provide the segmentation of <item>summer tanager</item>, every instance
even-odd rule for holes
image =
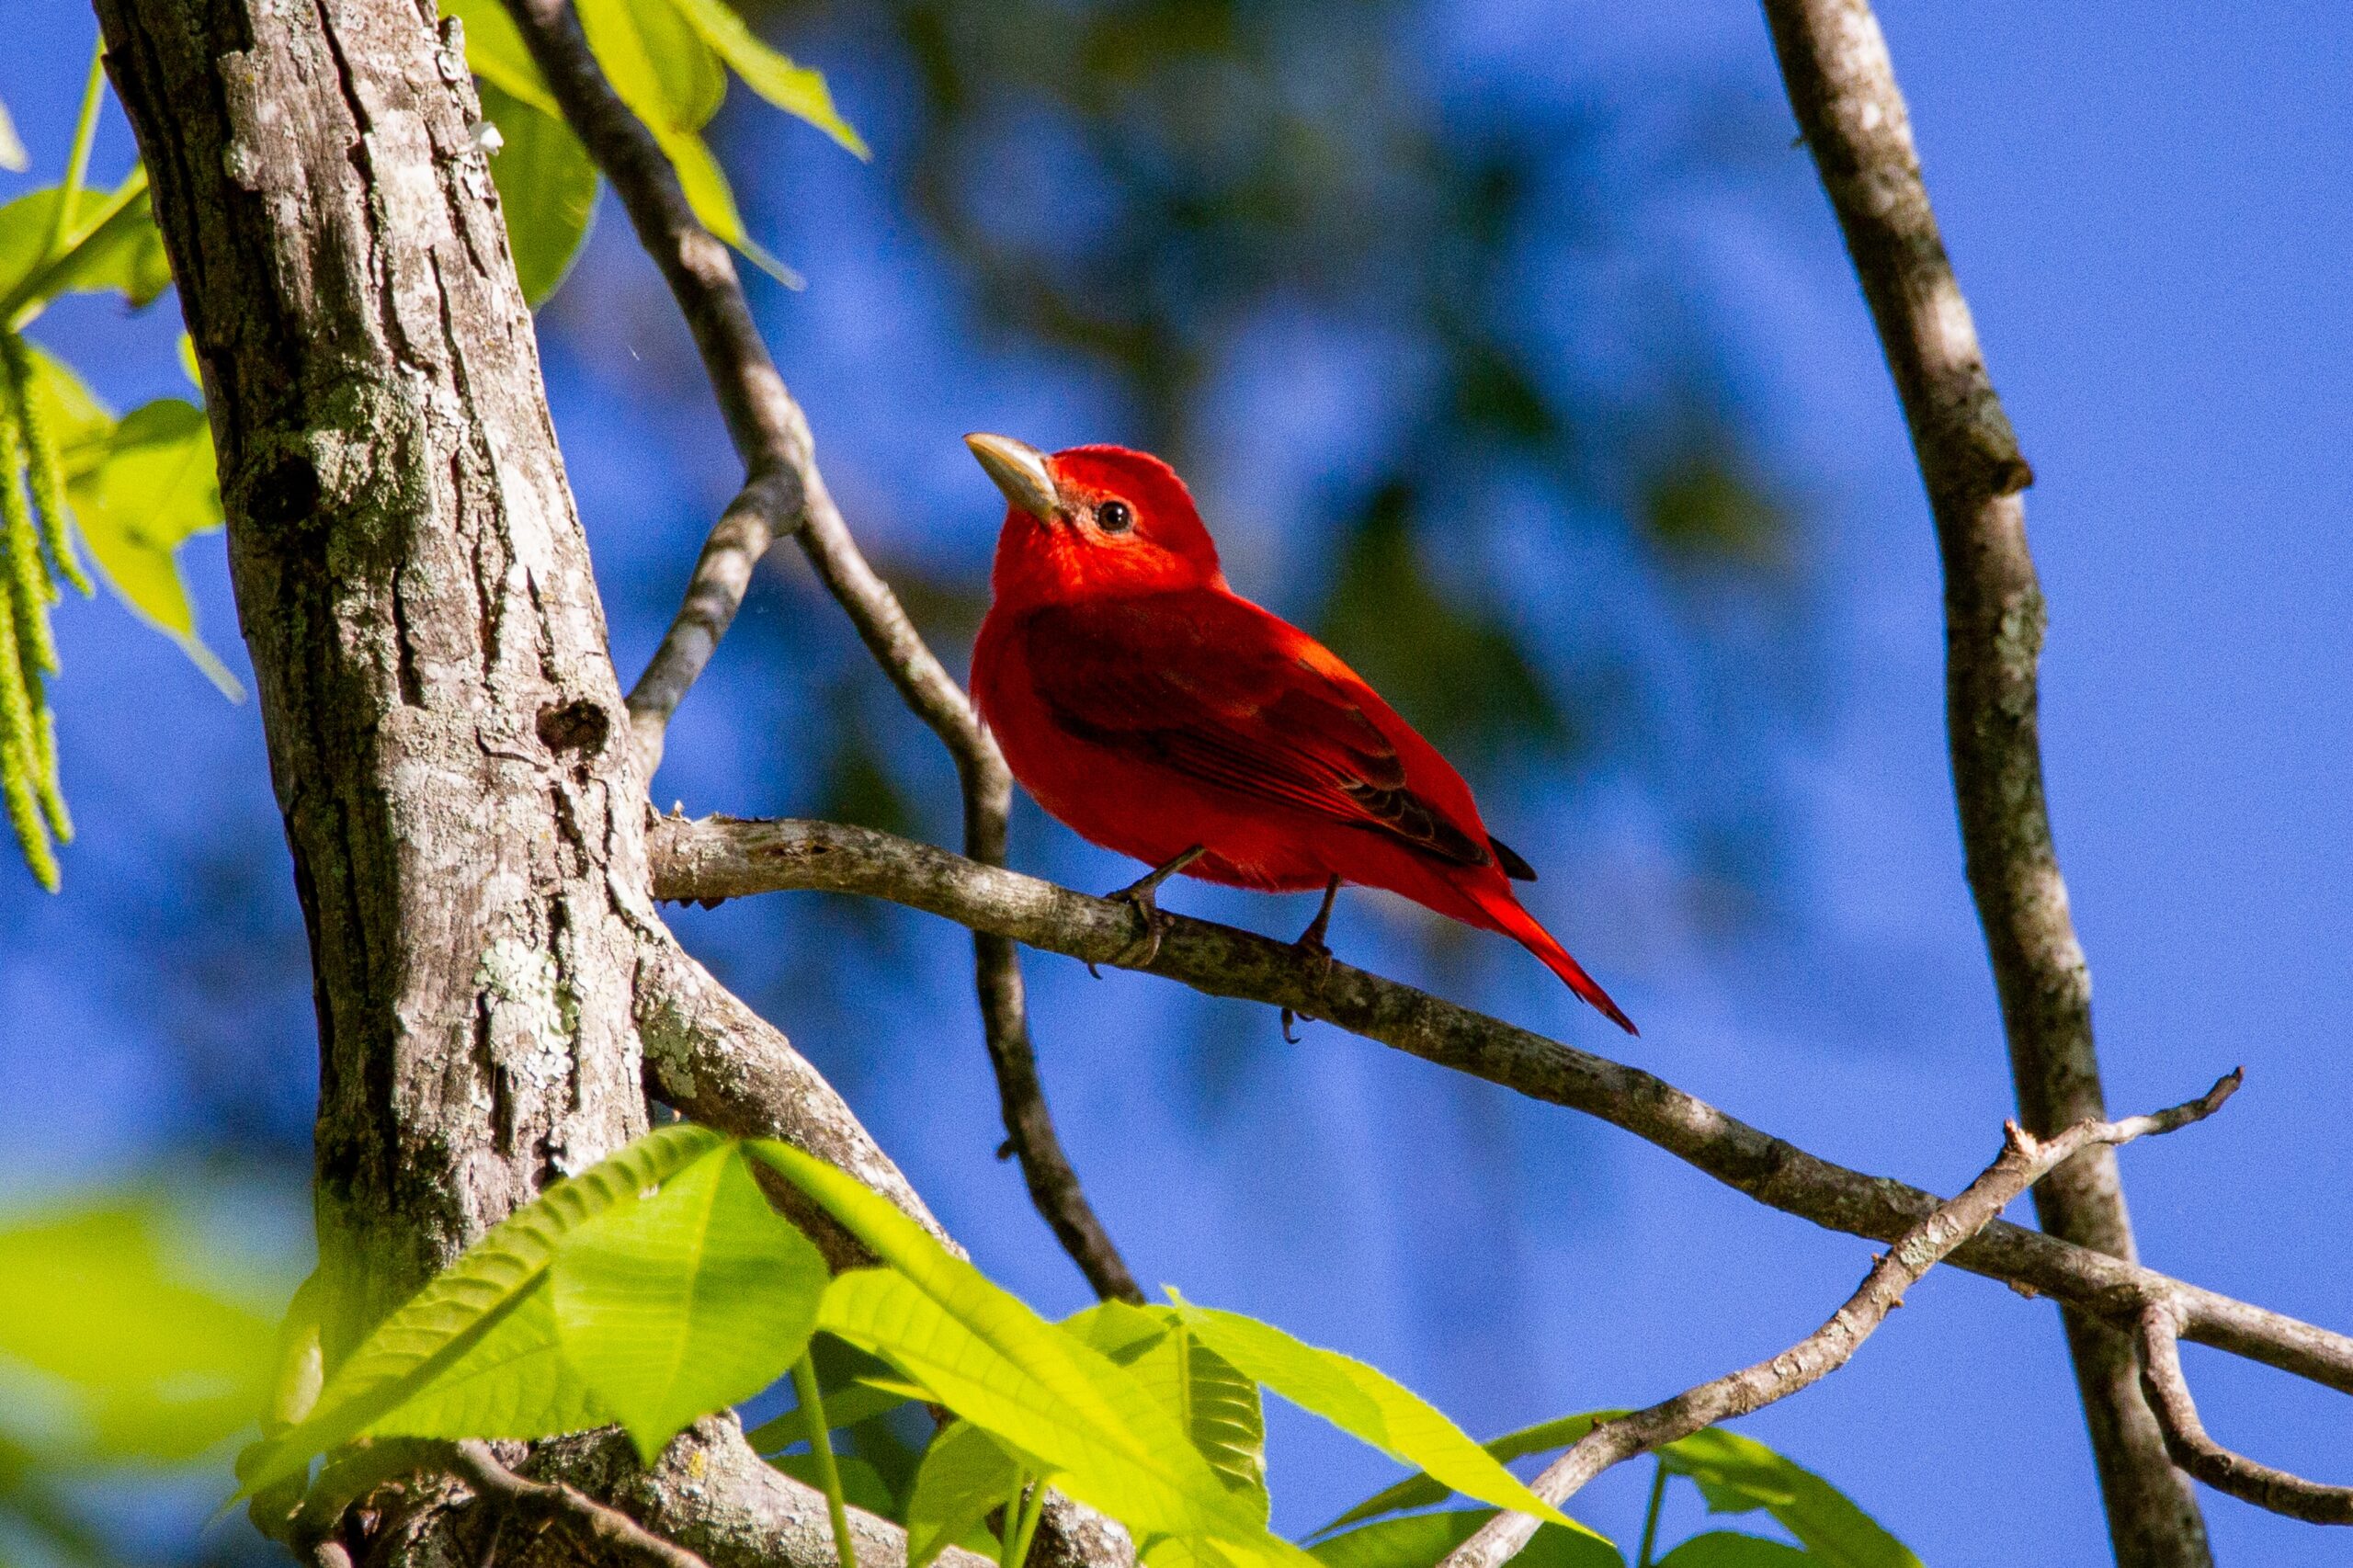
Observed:
[[[1631,1033],[1635,1026],[1576,961],[1515,899],[1510,879],[1534,880],[1526,860],[1486,832],[1468,786],[1447,760],[1341,660],[1309,635],[1230,590],[1187,486],[1159,458],[1114,446],[1082,446],[1050,455],[1006,437],[975,433],[966,442],[1010,503],[994,559],[993,600],[973,652],[972,691],[1015,775],[1050,813],[1091,841],[1156,868],[1122,894],[1142,911],[1152,952],[1163,922],[1153,892],[1171,873],[1267,891],[1324,890],[1324,906],[1300,943],[1321,953],[1334,897],[1343,881],[1387,889],[1461,922],[1513,936],[1584,999]]]

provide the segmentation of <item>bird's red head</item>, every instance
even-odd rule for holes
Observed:
[[[993,570],[993,589],[998,602],[1049,603],[1223,585],[1217,551],[1185,484],[1165,462],[1146,453],[1107,444],[1072,448],[1050,455],[1008,437],[975,433],[966,442],[1009,501]]]

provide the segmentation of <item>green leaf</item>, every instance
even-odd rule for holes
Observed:
[[[1116,1301],[1101,1302],[1063,1321],[1063,1327],[1135,1374],[1176,1418],[1226,1486],[1249,1500],[1261,1520],[1267,1516],[1263,1412],[1257,1384],[1206,1346],[1171,1311],[1149,1309]]]
[[[472,1437],[529,1438],[605,1425],[617,1417],[614,1411],[564,1356],[550,1278],[544,1271],[531,1278],[511,1301],[485,1314],[477,1331],[452,1347],[455,1353],[438,1362],[415,1392],[360,1429],[366,1436],[454,1438]]]
[[[833,1430],[854,1427],[908,1403],[907,1395],[897,1390],[885,1390],[862,1381],[824,1393],[825,1415]],[[811,1441],[806,1414],[797,1405],[745,1433],[746,1442],[757,1452],[773,1455],[797,1442]]]
[[[1506,1434],[1481,1445],[1491,1457],[1503,1461],[1568,1446],[1582,1437],[1597,1421],[1622,1413],[1613,1410],[1569,1415]],[[1453,1495],[1452,1489],[1425,1474],[1411,1477],[1381,1491],[1310,1534],[1321,1535],[1383,1514],[1432,1506]]]
[[[26,193],[0,208],[0,298],[20,310],[70,292],[120,291],[135,307],[150,303],[171,281],[160,233],[151,215],[144,170],[134,170],[121,187],[107,197],[83,196],[80,215],[62,261],[47,254],[63,187],[51,187]]]
[[[1658,1568],[1806,1568],[1822,1561],[1818,1556],[1787,1543],[1739,1532],[1712,1531],[1687,1540],[1658,1562]]]
[[[678,11],[697,33],[756,94],[772,105],[824,131],[842,146],[864,160],[871,153],[858,133],[839,115],[822,72],[798,64],[760,40],[724,0],[673,0]]]
[[[655,1195],[620,1201],[563,1236],[551,1267],[555,1321],[565,1357],[624,1425],[648,1464],[691,1421],[756,1394],[787,1371],[804,1352],[830,1274],[817,1247],[772,1208],[745,1161],[733,1152],[691,1165],[666,1180]]]
[[[500,144],[489,164],[505,214],[517,279],[529,302],[536,308],[560,286],[581,250],[591,225],[598,190],[598,173],[586,151],[567,125],[485,78],[478,85],[483,114],[499,131]]]
[[[501,0],[441,0],[441,16],[460,19],[463,27],[468,67],[477,78],[546,116],[561,120],[562,110]]]
[[[1137,1379],[1047,1322],[947,1250],[886,1199],[830,1165],[788,1145],[764,1140],[748,1146],[892,1267],[841,1274],[827,1290],[819,1326],[890,1361],[949,1408],[1017,1450],[1034,1455],[1068,1494],[1125,1522],[1140,1538],[1156,1534],[1214,1540],[1252,1561],[1296,1563],[1299,1551],[1268,1533],[1199,1457],[1182,1430]]]
[[[100,434],[85,427],[80,438],[59,431],[68,494],[78,529],[109,585],[136,614],[172,639],[228,697],[242,699],[242,687],[198,635],[194,609],[176,565],[176,551],[188,538],[218,528],[222,523],[210,430],[204,413],[182,399],[159,399],[136,409]]]
[[[389,1317],[333,1372],[305,1420],[248,1449],[237,1464],[244,1495],[302,1472],[312,1458],[387,1421],[398,1426],[401,1408],[426,1392],[443,1372],[464,1372],[466,1381],[511,1363],[539,1381],[532,1385],[546,1403],[538,1414],[563,1420],[579,1416],[583,1403],[569,1384],[546,1373],[543,1357],[554,1345],[553,1311],[545,1282],[559,1243],[572,1229],[702,1160],[718,1157],[726,1146],[717,1134],[684,1123],[650,1133],[587,1171],[559,1184],[485,1234],[465,1255]],[[418,1417],[438,1424],[443,1413],[421,1400]],[[511,1426],[534,1414],[517,1400]]]
[[[1823,1479],[1754,1439],[1712,1426],[1660,1449],[1660,1458],[1671,1472],[1688,1476],[1699,1485],[1712,1512],[1767,1511],[1824,1562],[1838,1568],[1920,1568],[1919,1559],[1856,1505]]]
[[[1427,1513],[1376,1522],[1332,1538],[1309,1549],[1324,1568],[1431,1568],[1495,1515],[1493,1508]],[[1593,1531],[1574,1532],[1550,1524],[1541,1526],[1514,1562],[1520,1568],[1624,1568],[1624,1559],[1615,1545]]]
[[[726,74],[719,59],[665,0],[580,0],[577,9],[590,46],[622,101],[660,136],[666,132],[698,133],[716,111],[725,94]]]
[[[1175,1312],[1204,1343],[1257,1382],[1395,1458],[1413,1464],[1463,1494],[1576,1529],[1584,1528],[1537,1496],[1441,1413],[1375,1369],[1344,1355],[1308,1345],[1268,1324],[1237,1313],[1193,1306],[1179,1300]]]
[[[47,1460],[180,1460],[201,1454],[256,1419],[272,1375],[274,1329],[267,1316],[182,1276],[166,1258],[162,1214],[153,1206],[140,1204],[83,1210],[24,1221],[0,1231],[0,1362],[10,1394],[47,1394],[58,1422],[40,1445]],[[6,1402],[10,1415],[28,1415],[13,1397]]]
[[[749,238],[726,177],[703,140],[693,132],[656,129],[657,139],[673,163],[694,214],[714,235],[741,253],[758,268],[789,289],[801,289],[806,280]]]
[[[874,1465],[855,1456],[836,1455],[835,1461],[846,1503],[879,1517],[895,1520],[896,1501],[887,1482]],[[813,1453],[772,1456],[767,1460],[772,1467],[817,1490],[824,1490]]]
[[[961,1420],[942,1429],[926,1450],[919,1467],[906,1509],[907,1568],[926,1568],[948,1545],[966,1543],[993,1510],[1006,1503],[1022,1473],[1022,1465],[985,1431]]]
[[[0,102],[0,169],[12,173],[22,173],[29,169],[29,157],[4,102]]]

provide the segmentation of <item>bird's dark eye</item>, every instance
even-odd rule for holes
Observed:
[[[1132,528],[1134,519],[1131,508],[1123,502],[1114,500],[1102,503],[1097,509],[1096,519],[1098,527],[1107,533],[1124,533]]]

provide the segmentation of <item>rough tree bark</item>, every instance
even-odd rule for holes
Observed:
[[[1867,0],[1764,0],[1765,10],[1790,105],[1839,222],[1896,386],[1933,513],[1943,569],[1949,739],[1968,876],[1997,984],[2021,1122],[2040,1135],[2107,1114],[2094,1041],[2089,970],[2075,934],[2052,835],[2040,754],[2036,679],[2046,611],[2026,534],[2022,493],[2033,477],[1995,392],[1927,196],[1903,99],[1881,29]],[[2063,1316],[2120,1568],[2211,1568],[2203,1518],[2143,1393],[2133,1337],[2075,1310]],[[2048,1233],[2131,1262],[2137,1256],[2114,1151],[2090,1148],[2034,1189],[2037,1219]]]

